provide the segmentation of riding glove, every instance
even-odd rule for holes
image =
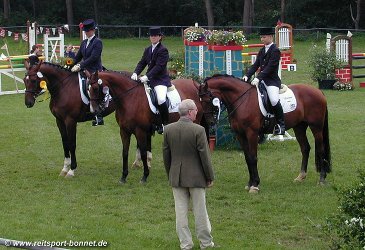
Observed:
[[[131,77],[132,80],[137,81],[138,77],[136,73],[133,73]]]
[[[245,77],[244,75],[242,79],[244,82],[248,82],[248,78],[245,74]]]
[[[81,69],[80,64],[77,64],[73,66],[71,70],[73,72],[79,72]]]
[[[251,85],[258,86],[260,80],[258,78],[254,78],[251,82]]]
[[[138,79],[143,83],[144,83],[144,84],[148,82],[149,79],[148,78],[146,75],[143,76]]]

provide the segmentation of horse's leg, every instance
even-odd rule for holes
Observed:
[[[301,171],[299,175],[294,180],[294,181],[301,182],[306,178],[307,174],[307,170],[309,155],[311,148],[307,138],[306,131],[308,127],[308,124],[304,123],[300,123],[300,124],[293,128],[295,135],[300,147],[302,155]]]
[[[253,131],[254,130],[249,129],[246,131],[246,135],[241,135],[237,136],[237,137],[244,152],[246,163],[248,168],[249,174],[250,175],[248,185],[244,188],[248,190],[249,190],[250,193],[258,193],[260,180],[258,171],[257,166],[257,154],[258,138],[258,134]]]
[[[62,169],[59,175],[62,176],[66,176],[67,173],[71,164],[70,152],[68,144],[67,134],[66,127],[63,121],[58,119],[56,119],[56,122],[61,136],[64,153],[64,164]]]
[[[137,145],[135,159],[132,165],[133,168],[140,168],[141,166],[141,156],[140,151],[138,146]]]
[[[144,173],[142,179],[141,177],[141,182],[142,184],[146,183],[147,179],[147,178],[149,175],[149,169],[147,161],[147,153],[148,141],[148,137],[151,137],[151,135],[142,129],[136,129],[136,134],[137,143],[139,147],[141,155],[141,157],[144,169]]]
[[[76,121],[70,120],[68,121],[66,121],[66,125],[68,144],[69,148],[71,157],[71,168],[67,173],[65,177],[73,177],[75,173],[73,172],[75,171],[77,167],[76,152],[76,137],[77,125]]]
[[[149,135],[147,137],[147,162],[148,168],[151,168],[152,167],[151,163],[152,165],[152,142],[151,144],[152,137],[153,136]]]
[[[123,160],[122,166],[123,170],[122,172],[122,176],[119,182],[123,184],[126,183],[126,179],[128,175],[128,155],[129,151],[131,134],[126,132],[121,127],[120,129],[120,134],[123,146],[122,155],[122,162]]]
[[[317,172],[320,172],[320,177],[319,184],[321,185],[325,184],[325,179],[327,175],[327,173],[324,166],[325,162],[324,161],[324,156],[325,152],[324,147],[323,134],[322,129],[318,129],[317,127],[310,126],[310,128],[313,134],[315,141],[315,163]]]

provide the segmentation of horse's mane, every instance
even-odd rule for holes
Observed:
[[[71,69],[68,67],[66,68],[58,64],[56,64],[48,62],[42,62],[42,64],[43,64],[54,67],[60,70],[65,70],[63,71],[71,72]]]
[[[211,79],[222,77],[227,77],[239,80],[240,82],[247,83],[245,82],[240,78],[232,75],[224,74],[215,74],[209,77],[207,77],[204,79],[204,83],[205,85],[207,81]]]
[[[111,70],[107,70],[103,72],[112,73],[117,73],[122,75],[126,77],[130,77],[132,74],[131,72],[125,71],[117,71]]]

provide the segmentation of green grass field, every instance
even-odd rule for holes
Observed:
[[[178,249],[179,244],[175,231],[175,218],[173,198],[163,166],[161,153],[162,136],[156,135],[153,139],[153,164],[147,185],[138,183],[143,171],[139,169],[130,169],[127,185],[117,184],[121,174],[121,144],[118,126],[113,115],[105,119],[106,125],[92,128],[90,122],[78,124],[77,145],[78,168],[74,179],[65,179],[58,176],[63,164],[63,153],[60,136],[53,117],[48,108],[49,101],[40,102],[28,110],[24,104],[24,95],[0,95],[0,184],[2,194],[0,198],[0,238],[34,241],[107,241],[109,249]],[[262,189],[258,195],[250,195],[243,189],[249,178],[242,151],[218,149],[211,154],[216,175],[215,186],[207,191],[207,205],[212,224],[214,240],[223,249],[329,249],[331,236],[326,234],[324,227],[326,218],[336,212],[337,204],[335,187],[350,185],[356,178],[358,169],[363,166],[365,147],[365,121],[363,107],[365,89],[357,88],[353,91],[341,92],[329,90],[324,92],[328,100],[330,136],[333,164],[333,171],[328,177],[326,186],[318,186],[319,175],[315,172],[313,138],[308,131],[312,148],[306,181],[302,183],[292,183],[300,171],[301,155],[297,142],[289,141],[284,143],[270,142],[260,146],[258,158]],[[116,40],[104,40],[103,60],[107,68],[117,70],[133,70],[149,40],[129,39]],[[295,57],[298,61],[298,72],[283,72],[283,80],[287,83],[306,83],[316,85],[309,78],[306,61],[310,42],[295,42]],[[180,38],[167,38],[165,43],[171,52],[184,48]],[[354,38],[354,52],[361,52],[365,41]],[[135,140],[130,151],[130,165],[134,159]],[[195,250],[199,244],[195,239]],[[9,249],[1,245],[0,249]],[[193,222],[191,228],[194,233]],[[84,247],[77,249],[91,249]]]

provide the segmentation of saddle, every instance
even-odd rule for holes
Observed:
[[[158,106],[157,95],[155,90],[156,89],[148,87],[150,88],[147,89],[147,93],[149,94],[151,100],[152,106],[153,104],[156,108],[157,110]],[[166,102],[168,108],[170,105],[170,100],[168,96],[166,96]],[[168,87],[167,92],[171,91],[175,89],[176,88],[172,85],[171,87]]]
[[[268,113],[273,114],[273,108],[269,99],[268,95],[267,90],[261,80],[258,86],[258,90],[260,93],[260,94],[262,101],[264,107]],[[281,84],[279,91],[279,94],[285,93],[288,89],[287,85]]]
[[[258,86],[259,95],[261,98],[263,107],[267,110],[267,114],[268,115],[264,116],[264,121],[263,126],[260,131],[260,141],[261,141],[263,137],[265,132],[269,130],[270,127],[273,123],[274,112],[273,111],[273,106],[272,106],[268,95],[267,90],[262,82],[260,82]],[[287,85],[281,84],[279,91],[279,95],[285,93],[288,89]]]

